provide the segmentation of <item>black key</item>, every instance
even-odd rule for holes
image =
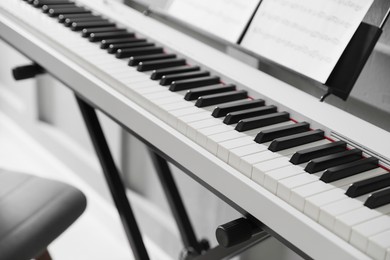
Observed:
[[[50,9],[58,9],[75,8],[80,9],[81,7],[76,6],[75,3],[72,3],[68,2],[70,3],[54,5],[50,4],[46,4],[41,7],[41,8],[44,13],[48,13]],[[81,9],[85,10],[84,8]]]
[[[305,171],[309,173],[313,173],[317,172],[336,166],[344,164],[358,160],[362,158],[362,153],[361,151],[357,149],[352,149],[354,150],[349,150],[329,155],[317,158],[310,161],[305,168]]]
[[[191,89],[193,88],[205,86],[220,83],[220,78],[216,76],[210,76],[206,77],[198,78],[194,79],[180,80],[172,82],[171,86],[170,86],[169,90],[174,92],[178,91]]]
[[[110,44],[107,50],[109,54],[110,53],[116,53],[118,49],[128,49],[142,47],[148,47],[155,46],[155,44],[154,43],[146,42],[135,42],[133,43],[124,43]]]
[[[289,136],[278,138],[272,141],[268,149],[273,152],[275,152],[283,150],[313,142],[324,139],[324,132],[321,130],[315,130],[296,134]]]
[[[89,36],[89,41],[92,42],[103,41],[101,40],[120,38],[126,38],[133,37],[136,35],[133,33],[128,32],[124,29],[117,29],[117,31],[103,32],[99,32],[91,33]]]
[[[42,7],[44,5],[61,5],[71,3],[69,0],[34,0],[33,3],[34,6],[40,8],[38,7]]]
[[[355,175],[359,173],[377,168],[378,168],[378,164],[379,162],[377,158],[371,157],[370,158],[366,158],[338,166],[333,167],[326,170],[323,174],[320,179],[326,183],[327,183],[339,180],[348,177]]]
[[[184,98],[185,100],[190,101],[198,99],[201,96],[213,94],[226,92],[236,90],[236,86],[232,84],[225,85],[221,84],[217,84],[219,85],[214,85],[203,87],[198,88],[190,90],[189,89]]]
[[[162,60],[152,61],[144,61],[139,63],[137,67],[137,70],[142,72],[145,71],[150,71],[158,69],[165,68],[181,66],[186,64],[186,60],[184,59],[179,59],[175,58],[173,59]]]
[[[124,43],[132,43],[141,42],[145,42],[148,40],[144,39],[140,39],[132,37],[127,37],[129,38],[122,38],[112,39],[102,40],[101,43],[100,48],[103,49],[108,49],[111,44]]]
[[[107,21],[81,21],[77,22],[73,22],[71,25],[71,30],[75,31],[79,31],[83,29],[101,27],[115,27],[115,23],[114,23]]]
[[[381,191],[376,192],[371,194],[364,204],[366,206],[371,209],[374,209],[379,207],[390,203],[390,188],[388,188]]]
[[[66,20],[67,19],[84,18],[92,17],[93,18],[102,18],[99,16],[94,15],[91,13],[85,13],[83,14],[62,14],[58,16],[58,20],[60,23],[64,23]]]
[[[336,142],[335,142],[319,146],[298,151],[294,154],[290,160],[291,163],[295,165],[310,161],[310,160],[332,154],[345,151],[346,149],[346,143],[342,141],[338,141]]]
[[[205,107],[218,104],[244,99],[248,98],[248,94],[247,91],[243,90],[238,90],[240,91],[233,91],[222,93],[208,95],[202,96],[198,98],[195,104],[196,107]]]
[[[153,80],[157,80],[161,79],[164,75],[167,75],[176,74],[189,72],[196,71],[200,70],[200,67],[196,66],[192,67],[188,66],[181,66],[179,67],[171,68],[155,70],[151,75],[151,79]]]
[[[105,21],[107,22],[109,21],[98,16],[90,16],[88,17],[82,17],[66,18],[64,22],[63,22],[66,27],[71,27],[74,22],[101,22]],[[115,26],[116,25],[112,26],[115,27]]]
[[[283,126],[274,128],[267,130],[262,131],[256,135],[254,141],[258,143],[263,143],[271,141],[277,138],[288,136],[308,131],[309,131],[310,124],[306,122],[302,122],[294,124],[285,126]]]
[[[153,47],[144,47],[129,49],[118,49],[116,55],[117,58],[128,58],[132,56],[138,56],[143,55],[154,54],[163,53],[164,51],[162,47],[157,47],[151,46]]]
[[[386,174],[381,175],[357,182],[351,185],[348,189],[346,193],[346,195],[352,198],[353,198],[372,192],[380,189],[385,188],[390,186],[390,173],[386,173]]]
[[[274,106],[261,106],[263,107],[259,107],[242,110],[228,113],[222,122],[228,125],[237,123],[241,120],[246,118],[250,118],[263,115],[277,112],[277,108]]]
[[[160,85],[165,86],[169,85],[174,81],[187,79],[203,77],[211,75],[210,74],[210,73],[206,71],[197,71],[193,72],[190,72],[177,74],[165,75],[161,78],[160,83]]]
[[[74,14],[89,13],[93,13],[89,10],[87,10],[83,8],[77,7],[73,8],[67,8],[55,9],[53,8],[49,9],[48,13],[50,17],[57,17],[62,14]]]
[[[134,56],[130,57],[128,65],[131,66],[136,66],[141,62],[151,61],[158,60],[162,60],[176,58],[176,55],[174,54],[169,54],[164,53],[160,54],[154,54],[150,55]]]
[[[264,100],[258,99],[256,100],[249,100],[241,101],[231,104],[229,104],[221,105],[215,108],[212,113],[212,116],[216,118],[226,116],[228,113],[241,110],[258,107],[263,106],[264,106],[265,102]]]
[[[290,117],[289,113],[285,112],[277,112],[279,113],[274,113],[257,117],[240,120],[235,128],[235,130],[241,132],[271,125],[283,122],[289,121]]]
[[[119,33],[126,33],[126,29],[120,28],[118,28],[114,26],[110,27],[105,27],[91,28],[87,28],[82,30],[82,37],[86,38],[91,37],[91,34],[108,33],[114,33],[112,32]]]

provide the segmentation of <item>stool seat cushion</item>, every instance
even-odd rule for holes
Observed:
[[[24,260],[33,258],[43,252],[49,244],[71,225],[83,212],[86,207],[86,198],[82,192],[72,186],[60,182],[20,173],[0,169],[0,260]]]

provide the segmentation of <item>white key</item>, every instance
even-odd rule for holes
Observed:
[[[336,188],[307,198],[305,204],[304,213],[308,216],[317,221],[319,217],[320,213],[320,208],[323,206],[333,202],[347,198],[349,197],[345,195],[345,190],[337,188]]]
[[[170,114],[175,117],[179,117],[187,115],[196,114],[204,111],[193,106],[189,107],[188,107],[180,109],[170,111]]]
[[[143,85],[145,86],[134,89],[133,90],[141,95],[143,95],[153,93],[165,92],[165,90],[163,89],[158,89],[149,82],[149,85],[145,84]]]
[[[276,195],[277,193],[277,196],[288,202],[290,198],[291,192],[291,190],[297,187],[316,181],[319,178],[316,176],[314,176],[310,174],[304,173],[302,173],[282,180],[278,183],[277,190]]]
[[[234,130],[234,128],[230,126],[223,124],[219,124],[221,125],[217,125],[204,128],[198,130],[196,141],[201,144],[205,144],[201,146],[203,146],[205,147],[208,141],[208,136],[219,134],[226,132],[230,132],[230,131]]]
[[[168,111],[180,109],[191,107],[194,105],[190,102],[186,101],[182,101],[177,103],[167,104],[161,105],[162,108]]]
[[[252,173],[252,168],[254,164],[273,159],[280,157],[280,155],[276,153],[271,152],[267,150],[264,151],[259,153],[257,153],[242,157],[240,162],[239,169],[240,171],[250,178]]]
[[[156,105],[160,105],[172,103],[180,101],[180,98],[174,93],[167,91],[166,92],[162,92],[152,93],[144,95],[145,98],[154,102]]]
[[[363,206],[363,202],[357,199],[352,199],[348,197],[340,201],[335,202],[322,207],[321,208],[319,219],[319,223],[331,230],[332,230],[334,226],[335,218],[339,215],[343,214]]]
[[[186,135],[191,139],[195,141],[198,130],[199,129],[200,129],[212,126],[222,124],[222,121],[218,120],[220,119],[212,118],[208,118],[203,120],[194,122],[187,125]]]
[[[210,113],[208,111],[204,111],[199,113],[188,115],[177,118],[177,119],[176,123],[178,124],[174,126],[177,127],[177,125],[182,125],[183,126],[178,128],[186,128],[186,126],[190,123],[207,119],[210,117]]]
[[[233,148],[238,146],[231,147],[230,142],[231,141],[235,143],[238,141],[238,142],[242,142],[242,145],[245,145],[251,142],[251,139],[253,143],[252,137],[249,137],[244,134],[238,132],[234,130],[235,131],[231,131],[215,135],[211,135],[207,138],[209,138],[207,141],[208,146],[212,146],[217,147],[217,157],[227,162],[229,158],[229,149]]]
[[[179,122],[178,118],[186,116],[192,116],[201,113],[205,111],[200,110],[195,107],[190,107],[186,108],[176,110],[170,111],[169,110],[168,116],[168,120],[167,122],[172,126],[178,129],[179,127]],[[186,124],[181,124],[181,128],[184,132],[185,134],[186,130]]]
[[[261,172],[266,172],[280,168],[291,165],[290,161],[289,163],[289,158],[285,157],[281,157],[270,160],[253,165],[252,173],[254,168],[260,171]]]
[[[241,157],[252,154],[264,151],[268,148],[268,145],[253,143],[251,143],[251,144],[231,149],[228,158],[228,163],[232,166],[237,169],[238,168],[240,163]]]
[[[367,250],[367,254],[375,259],[381,260],[385,260],[386,255],[387,251],[390,247],[390,230],[384,232],[374,236],[369,239]]]
[[[299,210],[303,212],[305,204],[305,199],[316,194],[330,190],[334,188],[334,186],[325,183],[319,180],[313,182],[306,185],[301,186],[292,190],[291,191],[290,204]]]
[[[390,216],[388,215],[384,215],[357,225],[352,228],[350,243],[359,249],[364,252],[367,250],[368,244],[368,239],[373,236],[386,231],[390,229]]]
[[[218,157],[226,162],[228,162],[230,151],[232,149],[243,146],[254,143],[253,142],[253,138],[240,134],[241,138],[234,138],[238,136],[236,134],[232,135],[229,135],[232,133],[225,133],[225,135],[226,136],[216,137],[210,137],[210,139],[208,143],[208,145],[217,145],[217,155]],[[226,140],[219,143],[214,140],[216,139],[220,142],[221,138],[222,137]]]
[[[290,165],[290,166],[279,168],[265,173],[260,171],[255,168],[253,170],[252,175],[252,179],[258,183],[262,185],[267,189],[272,192],[275,193],[277,192],[277,186],[279,181],[299,174],[305,173],[303,169],[300,167],[294,165]]]

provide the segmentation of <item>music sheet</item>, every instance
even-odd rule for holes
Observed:
[[[343,52],[374,0],[264,0],[261,4],[242,42],[242,46],[256,53],[273,61],[320,82],[325,83]]]
[[[237,42],[244,30],[255,10],[260,0],[182,0],[174,0],[168,8],[168,13],[177,18],[214,35],[233,43]]]

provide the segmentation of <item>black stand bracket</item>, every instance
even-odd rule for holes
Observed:
[[[202,240],[198,243],[196,236],[189,218],[186,211],[183,203],[178,189],[174,180],[172,173],[166,160],[153,151],[149,149],[150,156],[157,173],[172,212],[174,219],[175,219],[184,244],[185,250],[184,254],[187,256],[190,255],[194,256],[199,255],[209,249],[209,245],[207,240]]]
[[[332,94],[344,100],[347,99],[369,57],[382,33],[382,29],[378,27],[362,22],[347,46],[332,72],[325,84],[328,88],[328,92],[319,100],[324,101],[326,97]]]
[[[332,72],[325,84],[328,89],[327,93],[321,97],[320,101],[323,102],[325,98],[332,94],[344,100],[347,99],[358,78],[381,35],[384,27],[390,15],[390,7],[386,13],[383,19],[378,27],[364,22],[361,23],[343,53]]]

